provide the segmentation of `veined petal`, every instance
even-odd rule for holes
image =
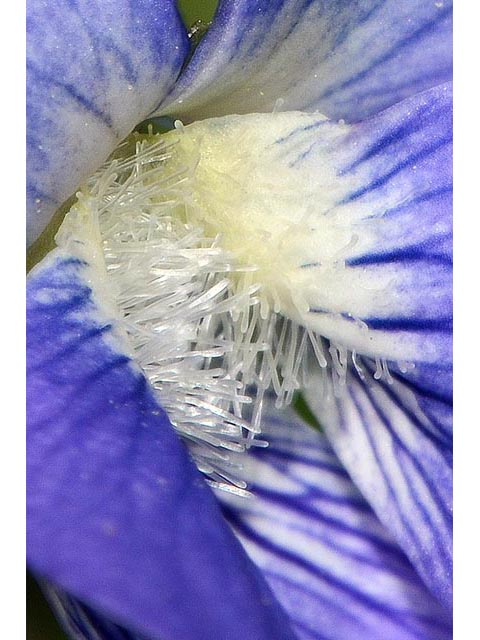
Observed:
[[[56,584],[118,624],[160,640],[210,640],[214,638],[294,638],[287,619],[258,570],[251,563],[223,519],[214,497],[194,466],[141,372],[131,363],[123,337],[118,333],[113,312],[102,301],[102,277],[83,261],[56,250],[31,275],[28,285],[27,329],[28,343],[28,560],[33,571]]]
[[[32,242],[41,232],[55,210],[91,175],[135,125],[146,117],[171,88],[188,53],[188,42],[173,0],[138,0],[134,2],[103,0],[56,0],[48,2],[29,0],[27,10],[27,176],[28,241]]]
[[[451,472],[452,429],[451,384],[452,275],[451,270],[451,88],[447,84],[414,97],[353,128],[337,148],[341,163],[340,176],[360,179],[360,187],[349,190],[332,210],[332,215],[352,221],[352,242],[344,250],[345,272],[337,278],[338,288],[327,304],[318,304],[316,331],[354,352],[347,387],[339,391],[319,392],[319,385],[325,385],[325,378],[312,379],[306,395],[343,463],[382,521],[390,529],[427,584],[440,599],[450,604],[452,571]],[[329,348],[337,370],[344,372],[348,358],[345,351]],[[334,300],[341,303],[336,318],[327,313]],[[321,270],[321,261],[311,258],[308,268]],[[358,357],[358,353],[376,357],[376,361]]]
[[[172,92],[161,107],[162,111],[181,116],[189,120],[233,113],[268,112],[274,109],[320,111],[329,117],[357,121],[388,107],[409,96],[450,79],[452,65],[451,0],[432,2],[384,0],[254,0],[224,0],[220,5],[213,23]]]
[[[252,500],[243,500],[218,493],[225,514],[251,557],[263,571],[274,592],[289,614],[299,638],[303,640],[366,638],[370,640],[445,640],[451,637],[451,622],[447,613],[425,587],[408,560],[357,490],[323,435],[306,426],[292,411],[275,411],[271,403],[266,405],[262,426],[270,447],[255,453],[251,452],[245,463],[245,477],[249,480],[253,496]]]
[[[341,393],[319,394],[317,384],[325,384],[313,376],[306,397],[322,425],[338,456],[384,525],[390,530],[429,588],[447,606],[451,606],[452,574],[452,492],[451,403],[439,393],[428,389],[423,379],[420,384],[392,368],[389,379],[373,380],[375,363],[360,358],[358,364],[363,372],[351,371],[345,387]],[[443,372],[432,369],[431,374],[442,376]]]
[[[346,180],[353,177],[359,186],[349,188],[328,214],[351,224],[351,241],[341,254],[346,271],[337,274],[337,288],[326,305],[320,297],[309,309],[318,315],[315,325],[320,333],[339,340],[360,353],[403,362],[422,362],[448,369],[451,359],[452,300],[452,228],[451,209],[452,187],[452,109],[450,85],[442,85],[395,106],[373,118],[352,128],[334,151],[339,175]],[[304,268],[321,270],[323,266],[312,259]],[[332,305],[336,306],[337,318],[331,318]]]
[[[370,239],[359,231],[358,241],[345,258],[346,271],[369,279],[372,287],[384,277],[384,287],[370,311],[360,316],[365,323],[365,338],[380,347],[376,354],[358,343],[357,352],[376,356],[376,361],[355,357],[347,387],[339,393],[319,394],[314,379],[306,395],[343,463],[384,524],[390,529],[429,587],[444,602],[450,605],[452,572],[452,474],[451,465],[452,445],[451,330],[452,326],[451,233],[451,87],[443,86],[407,101],[356,127],[348,142],[353,154],[341,174],[362,176],[363,186],[349,193],[343,201],[345,206],[364,205],[371,210],[371,222],[380,221]],[[341,332],[357,314],[350,309],[351,317],[342,312],[336,329]],[[358,227],[367,229],[368,213]]]

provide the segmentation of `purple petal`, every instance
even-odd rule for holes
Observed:
[[[381,520],[392,532],[426,583],[443,602],[450,603],[452,574],[451,469],[452,440],[451,371],[452,282],[451,251],[451,93],[449,86],[443,86],[415,97],[354,128],[345,141],[342,176],[356,175],[362,186],[348,193],[339,205],[361,213],[357,221],[359,241],[344,258],[351,283],[360,282],[373,292],[363,313],[360,307],[341,308],[336,321],[319,310],[318,331],[340,343],[342,331],[350,347],[359,353],[378,357],[377,362],[356,356],[356,366],[350,366],[350,379],[346,390],[326,398],[320,395],[313,379],[307,396],[342,462]],[[365,323],[354,329],[355,317]],[[375,230],[368,238],[369,221]],[[382,362],[388,361],[389,374]]]
[[[226,514],[250,556],[263,571],[272,589],[289,614],[301,640],[367,638],[371,640],[445,640],[451,637],[451,621],[449,615],[423,585],[409,561],[382,525],[351,481],[323,435],[309,428],[291,411],[277,411],[269,404],[264,415],[263,426],[270,447],[249,455],[245,471],[254,499],[243,500],[219,494]]]
[[[32,242],[44,228],[52,214],[101,163],[134,126],[146,117],[171,88],[188,52],[188,42],[173,0],[138,0],[134,2],[105,0],[53,0],[49,2],[29,0],[27,11],[27,113],[28,123],[27,150],[27,167],[28,241]]]
[[[452,106],[450,85],[442,85],[403,102],[375,117],[355,126],[331,148],[331,157],[337,168],[339,183],[343,180],[346,188],[328,215],[350,225],[351,241],[342,254],[346,269],[338,275],[336,292],[329,291],[327,299],[311,300],[310,310],[317,318],[310,320],[321,334],[363,354],[400,362],[413,362],[448,370],[451,359],[452,295],[452,227],[451,210],[452,188]],[[322,266],[313,255],[305,267],[321,273]],[[312,160],[306,155],[302,162],[315,162],[315,152]],[[347,184],[349,180],[355,181],[355,186]]]
[[[318,110],[331,118],[357,121],[388,107],[409,96],[450,79],[452,66],[451,1],[431,2],[384,0],[254,0],[226,0],[221,3],[212,25],[171,94],[162,106],[162,111],[182,116],[189,120],[233,113],[271,112],[279,98],[283,103],[276,107],[284,110]]]
[[[427,389],[423,380],[412,384],[405,376],[391,371],[391,381],[373,380],[375,365],[367,360],[359,359],[366,380],[362,380],[356,372],[351,371],[347,388],[336,397],[332,392],[328,400],[315,393],[315,379],[306,396],[343,464],[382,522],[392,533],[432,592],[447,606],[451,606],[452,572],[452,488],[451,405],[448,400],[439,397],[432,399],[433,393]]]
[[[250,562],[223,519],[216,502],[158,404],[144,378],[125,353],[125,345],[105,304],[100,307],[92,290],[102,280],[83,262],[57,250],[32,273],[28,285],[27,329],[28,343],[28,559],[33,571],[57,585],[118,624],[161,640],[210,640],[214,638],[294,639],[288,620],[257,569]]]

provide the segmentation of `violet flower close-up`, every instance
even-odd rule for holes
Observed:
[[[452,637],[452,453],[451,32],[452,8],[449,0],[221,0],[209,28],[195,47],[172,0],[27,0],[27,237],[34,244],[59,208],[69,209],[56,235],[56,246],[28,273],[27,292],[27,562],[66,632],[73,638],[167,640],[445,640]]]

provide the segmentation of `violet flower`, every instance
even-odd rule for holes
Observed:
[[[30,274],[28,284],[28,561],[73,637],[175,640],[444,639],[451,633],[451,2],[375,0],[225,0],[190,61],[188,38],[171,0],[50,0],[28,0],[28,234],[33,242],[60,204],[80,188],[79,197],[58,234],[58,246]],[[168,114],[184,122],[164,136],[131,137],[106,165],[100,166],[137,124],[152,114]],[[287,405],[299,387],[324,431],[314,430]]]

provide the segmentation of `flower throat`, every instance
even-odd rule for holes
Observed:
[[[289,264],[292,248],[302,241],[300,225],[290,225],[281,220],[272,225],[257,216],[256,203],[247,202],[251,196],[236,176],[249,168],[230,165],[228,173],[209,163],[208,153],[201,160],[196,141],[191,139],[181,123],[177,123],[177,130],[165,135],[132,135],[85,186],[58,233],[57,243],[71,252],[84,252],[103,280],[103,287],[120,316],[119,327],[127,336],[134,360],[139,364],[178,433],[186,443],[197,465],[212,485],[241,494],[246,491],[237,462],[233,462],[229,452],[242,452],[253,446],[267,446],[260,438],[262,406],[266,393],[275,393],[278,408],[291,402],[295,391],[307,384],[307,372],[312,359],[325,371],[328,359],[337,384],[344,383],[347,365],[347,349],[330,343],[327,349],[321,337],[298,321],[308,308],[300,294],[293,264]]]

